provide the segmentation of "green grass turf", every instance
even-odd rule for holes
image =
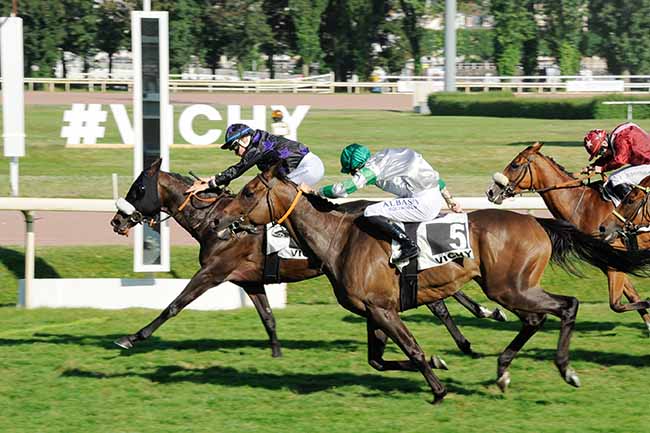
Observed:
[[[3,378],[0,382],[0,430],[4,432],[263,432],[468,432],[472,431],[525,432],[645,432],[650,421],[645,390],[649,340],[641,335],[636,315],[613,315],[604,303],[582,305],[571,349],[572,366],[577,370],[584,385],[578,390],[563,383],[552,362],[558,335],[558,321],[551,318],[511,364],[512,384],[504,396],[494,384],[497,355],[516,334],[517,322],[499,323],[471,318],[451,301],[453,315],[482,358],[472,359],[462,357],[445,331],[424,308],[405,313],[404,318],[426,353],[444,356],[451,370],[438,373],[450,392],[442,406],[430,406],[431,395],[420,373],[374,371],[366,363],[365,325],[361,319],[334,305],[293,305],[276,313],[284,358],[271,359],[264,332],[254,311],[200,312],[186,311],[165,325],[151,339],[127,353],[112,345],[114,339],[136,330],[153,318],[156,311],[137,309],[117,311],[0,308],[0,348]],[[387,349],[386,359],[403,359],[392,342]]]
[[[613,128],[619,120],[553,120],[465,117],[434,117],[402,112],[351,110],[312,110],[306,117],[299,130],[299,138],[324,160],[326,167],[326,177],[322,184],[345,179],[339,172],[338,157],[342,148],[353,141],[366,144],[374,151],[388,147],[410,147],[422,153],[445,178],[451,190],[458,195],[482,195],[493,172],[500,170],[526,145],[538,140],[546,143],[545,151],[573,171],[587,164],[587,156],[581,146],[582,137],[587,130],[597,127]],[[111,198],[111,172],[120,175],[120,192],[124,193],[130,184],[132,177],[132,149],[66,149],[60,134],[64,110],[69,106],[28,106],[26,115],[27,129],[27,156],[21,159],[21,192],[23,196]],[[213,174],[235,162],[236,156],[213,147],[201,149],[173,148],[171,152],[171,170],[185,174],[190,170],[205,176]],[[109,113],[104,143],[115,143],[121,141],[112,117]],[[209,128],[225,128],[225,121],[213,122],[199,117],[195,122],[195,129],[199,134]],[[0,164],[0,195],[8,195],[8,164]],[[255,174],[255,169],[233,184],[233,188],[238,189]],[[369,188],[358,194],[369,195],[380,194],[376,188]],[[642,127],[650,128],[650,120],[639,121]],[[175,143],[184,143],[176,131]],[[182,108],[176,107],[177,118]],[[249,116],[244,109],[243,117]]]

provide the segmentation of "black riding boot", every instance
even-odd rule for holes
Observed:
[[[387,218],[382,216],[373,216],[369,217],[364,217],[366,221],[381,234],[397,242],[400,246],[400,255],[394,259],[395,261],[399,261],[417,257],[419,253],[419,249],[416,243],[406,234],[402,228]]]

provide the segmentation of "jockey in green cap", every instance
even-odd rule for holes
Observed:
[[[461,207],[453,199],[439,175],[423,158],[419,153],[409,149],[384,149],[373,155],[367,147],[354,143],[346,147],[341,154],[341,172],[351,174],[352,178],[339,183],[322,187],[319,192],[321,196],[332,198],[344,197],[367,185],[375,185],[385,191],[395,194],[397,198],[383,201],[369,206],[364,211],[365,220],[382,234],[396,241],[400,246],[400,255],[396,260],[403,260],[417,256],[419,252],[417,245],[394,221],[407,222],[419,222],[433,220],[440,213],[443,197],[453,212],[462,212]]]

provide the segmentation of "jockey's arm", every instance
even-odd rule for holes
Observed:
[[[462,207],[455,201],[453,197],[449,191],[446,187],[446,183],[443,179],[439,179],[439,185],[440,191],[447,205],[452,211],[457,212],[462,212]]]
[[[215,177],[208,182],[210,188],[214,188],[220,185],[226,185],[243,174],[245,172],[256,164],[262,158],[262,153],[253,147],[246,153],[240,161],[214,176]]]
[[[319,194],[324,197],[331,198],[341,198],[346,197],[350,194],[366,186],[375,184],[376,180],[376,174],[371,169],[364,167],[355,173],[352,177],[340,183],[324,186],[319,190]]]

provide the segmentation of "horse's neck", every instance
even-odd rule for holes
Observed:
[[[549,210],[554,217],[566,220],[580,227],[593,223],[599,223],[604,214],[600,215],[610,210],[611,205],[602,198],[599,192],[588,186],[581,185],[572,187],[570,186],[539,192]],[[565,173],[558,167],[550,161],[546,161],[547,167],[538,171],[533,187],[537,190],[565,184],[577,180]]]
[[[179,207],[182,205],[186,198],[184,192],[189,186],[170,176],[165,173],[161,172],[159,181],[160,185],[164,191],[161,197],[161,204],[163,209],[174,218],[175,221],[180,225],[194,238],[201,242],[202,224],[198,224],[195,217],[198,212],[189,202],[182,211],[178,211]]]

